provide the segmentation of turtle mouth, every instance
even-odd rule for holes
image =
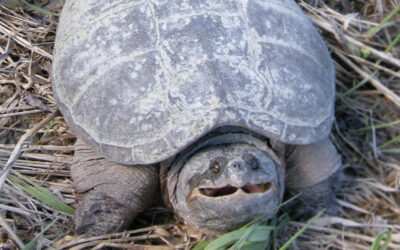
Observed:
[[[225,187],[213,188],[199,188],[199,192],[204,196],[216,198],[215,197],[227,196],[232,195],[239,191],[240,190],[244,192],[244,193],[251,194],[264,193],[271,189],[272,185],[270,181],[266,183],[258,184],[247,184],[241,187],[236,187],[229,185],[223,186]]]

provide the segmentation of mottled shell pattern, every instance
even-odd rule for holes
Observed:
[[[126,164],[149,164],[169,158],[214,129],[225,125],[240,126],[285,143],[306,144],[320,140],[328,135],[333,120],[334,86],[335,74],[333,64],[325,44],[312,24],[293,0],[112,0],[67,0],[63,10],[57,32],[53,66],[53,87],[60,110],[75,132],[99,153],[112,160]]]

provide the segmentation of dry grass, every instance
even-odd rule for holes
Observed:
[[[343,0],[315,8],[301,1],[300,4],[322,32],[334,57],[337,71],[337,88],[336,119],[331,137],[342,155],[345,170],[345,183],[337,199],[340,212],[338,216],[320,218],[291,246],[295,249],[325,248],[340,249],[367,249],[381,232],[386,228],[392,232],[392,241],[389,248],[400,249],[400,194],[399,189],[400,163],[400,49],[398,45],[388,49],[400,36],[400,14],[394,15],[376,34],[368,35],[368,31],[374,28],[399,5],[399,0]],[[50,116],[57,109],[51,90],[51,56],[57,22],[56,18],[40,16],[25,10],[8,9],[0,4],[0,163],[3,168],[13,162],[10,175],[18,180],[24,179],[17,174],[23,174],[67,204],[74,207],[74,198],[69,173],[73,150],[74,136],[59,114],[52,120]],[[72,236],[71,214],[60,212],[29,194],[9,178],[0,190],[0,222],[1,228],[0,247],[13,249],[28,243],[50,223],[55,220],[54,225],[41,236],[36,245],[38,249],[47,247],[80,249],[86,247],[100,248],[111,247],[148,249],[179,248],[189,248],[204,237],[180,225],[170,224],[146,227],[159,217],[170,215],[165,209],[156,208],[140,216],[137,222],[141,229],[100,237],[81,239]],[[290,222],[286,230],[287,235],[294,233],[303,223]],[[41,127],[36,126],[47,117],[52,121]]]

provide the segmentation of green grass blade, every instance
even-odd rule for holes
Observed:
[[[46,137],[48,133],[55,123],[55,118],[54,118],[47,127],[43,134],[39,140],[38,144],[39,143]]]
[[[278,210],[283,206],[287,205],[288,204],[292,201],[296,199],[302,195],[302,193],[299,193],[297,194],[279,205],[275,208],[269,211],[268,211],[263,215],[261,215],[257,217],[252,221],[242,227],[247,227],[255,223],[259,222],[264,219],[264,218],[270,216],[272,212],[273,213]]]
[[[257,243],[252,243],[247,245],[243,245],[240,249],[241,250],[263,250],[267,249],[269,243],[267,242],[255,242]]]
[[[74,214],[74,209],[63,202],[47,190],[36,183],[30,180],[26,177],[19,174],[18,173],[18,177],[11,175],[8,177],[11,182],[25,192],[36,198],[44,204],[58,211],[63,212],[69,214]]]
[[[390,127],[392,126],[400,123],[400,119],[390,122],[382,124],[378,124],[374,126],[375,129],[379,129],[383,128]],[[364,131],[372,129],[372,126],[368,126],[366,127],[358,129],[350,130],[348,131],[350,132],[357,132]]]
[[[213,240],[206,240],[202,241],[195,246],[192,250],[201,250],[205,249],[205,247]]]
[[[288,248],[298,236],[299,236],[306,230],[307,230],[310,225],[318,218],[322,215],[325,210],[324,208],[322,211],[321,211],[316,215],[310,219],[308,221],[299,231],[286,242],[283,246],[278,249],[280,250],[284,250]]]
[[[400,5],[398,5],[392,12],[387,15],[379,25],[371,29],[367,34],[368,36],[372,36],[376,33],[392,18],[400,11]]]
[[[269,245],[270,241],[270,236],[271,232],[276,228],[272,226],[253,226],[249,228],[247,228],[247,230],[242,236],[230,249],[236,249],[240,250],[247,249],[259,249],[260,247]],[[265,246],[264,248],[261,249],[265,249]]]
[[[344,98],[349,95],[356,90],[362,86],[366,83],[370,81],[376,73],[375,71],[374,73],[367,78],[365,78],[356,85],[350,89],[340,95],[341,98]]]
[[[199,250],[212,250],[227,249],[229,246],[229,249],[245,249],[251,246],[251,249],[255,249],[265,245],[269,245],[269,236],[271,232],[276,228],[272,226],[259,226],[254,224],[249,227],[244,226],[232,232],[226,233],[215,239],[204,242],[200,242],[194,249]]]
[[[388,249],[390,242],[391,244],[392,239],[392,235],[390,230],[388,230],[386,239],[384,244],[380,249],[380,250],[384,250]]]
[[[399,33],[389,46],[385,49],[385,53],[391,52],[389,51],[392,49],[399,43],[400,39],[400,35]]]
[[[386,153],[400,153],[400,148],[390,148],[388,149],[384,149],[380,150],[381,152]]]
[[[247,228],[240,228],[240,229],[224,234],[217,238],[213,240],[203,248],[206,250],[215,250],[226,249],[240,239],[240,238],[247,230]]]
[[[265,214],[257,217],[253,220],[240,228],[231,232],[226,233],[214,239],[198,243],[194,248],[196,250],[214,250],[225,249],[232,246],[232,249],[246,249],[250,247],[253,249],[264,246],[268,245],[270,241],[270,233],[276,229],[275,225],[277,220],[272,219],[272,226],[266,224],[260,225],[265,219],[267,217],[271,215],[271,213],[276,211],[283,206],[289,203],[303,194],[299,193],[282,203],[274,209],[265,213]],[[285,221],[285,226],[287,223]]]
[[[40,8],[32,4],[31,4],[25,0],[21,0],[24,4],[32,10],[42,14],[45,15],[49,15],[49,16],[53,15],[55,16],[59,16],[59,14],[58,13],[54,13],[50,11]]]
[[[378,145],[378,149],[381,149],[394,143],[398,141],[400,141],[400,135],[397,136],[393,138],[387,142],[379,146]]]
[[[38,234],[22,249],[24,250],[28,250],[32,249],[35,245],[38,239],[49,229],[56,223],[59,218],[60,217],[57,217],[49,224]]]
[[[392,238],[391,231],[388,229],[384,229],[377,237],[371,246],[370,245],[370,250],[384,250],[388,249],[388,247],[391,242]],[[381,247],[380,247],[382,240],[385,235],[386,235],[386,239],[383,246]]]
[[[379,99],[376,99],[375,103],[369,108],[370,110],[374,111],[379,104],[380,104],[381,100],[382,99],[377,98]]]
[[[285,214],[279,218],[279,223],[276,227],[276,228],[273,232],[272,245],[272,249],[276,250],[277,249],[279,248],[279,242],[278,237],[286,226],[287,226],[291,219],[289,215],[287,214]]]
[[[254,227],[249,227],[251,228],[246,228],[245,231],[235,244],[234,244],[228,249],[232,250],[241,249],[244,245],[248,243],[247,240],[249,237],[249,235],[253,233],[255,229]]]
[[[275,227],[271,226],[256,226],[258,227],[254,227],[253,231],[250,233],[248,238],[247,241],[252,242],[260,242],[265,241],[265,236],[275,229]]]

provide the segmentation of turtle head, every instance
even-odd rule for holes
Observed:
[[[175,176],[174,189],[169,191],[170,203],[178,215],[191,227],[208,234],[217,234],[237,228],[258,216],[268,214],[270,218],[275,214],[275,209],[281,202],[283,191],[283,168],[271,150],[265,150],[266,144],[260,149],[252,137],[251,144],[248,139],[235,142],[211,144],[194,152],[182,162]]]

